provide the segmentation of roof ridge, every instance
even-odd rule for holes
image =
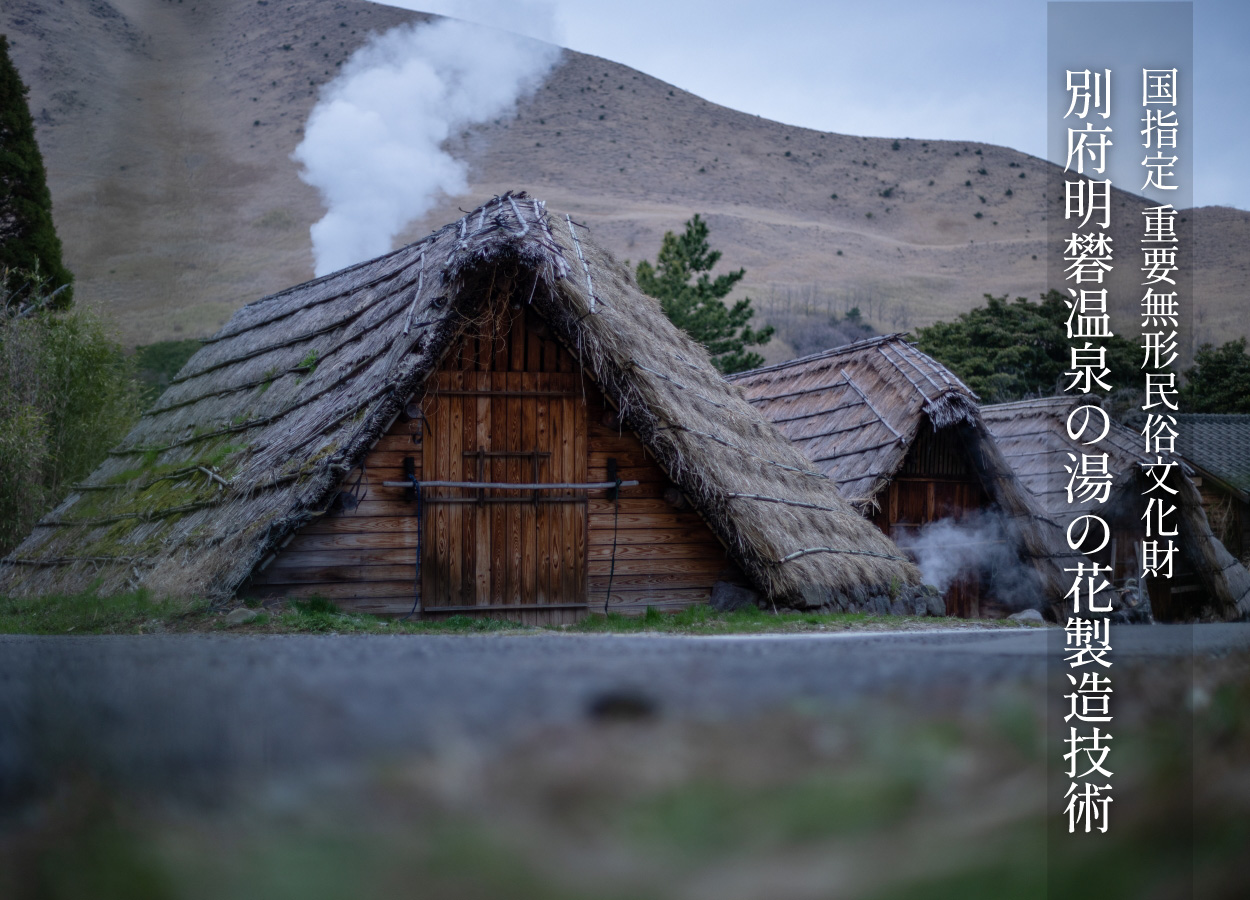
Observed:
[[[745,377],[779,370],[792,366],[824,359],[833,358],[848,352],[857,351],[889,342],[900,342],[910,347],[911,343],[905,340],[906,332],[897,332],[888,334],[875,336],[837,347],[831,348],[812,354],[738,373],[724,376],[730,381],[739,380]]]

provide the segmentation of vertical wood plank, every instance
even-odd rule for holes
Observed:
[[[527,503],[520,506],[521,538],[521,603],[534,603],[537,593],[537,510],[533,504]],[[536,397],[521,397],[521,445],[527,450],[538,450]],[[528,391],[536,390],[537,375],[528,372],[521,375],[522,389]],[[530,481],[534,474],[532,466],[526,465],[525,481]],[[534,358],[529,353],[534,341],[530,341],[527,350],[527,358]]]
[[[476,605],[488,605],[490,601],[491,560],[490,547],[491,536],[489,518],[486,512],[488,506],[469,505],[465,507],[472,510],[472,536],[475,564],[473,592]],[[477,415],[474,425],[474,441],[471,450],[490,450],[494,410],[489,396],[480,395],[471,399]],[[490,385],[490,373],[476,372],[474,389],[480,391],[488,390]],[[474,458],[468,480],[478,480],[477,462]],[[483,481],[492,479],[489,463],[482,468]]]
[[[586,598],[587,574],[586,568],[587,550],[587,525],[588,505],[583,495],[583,501],[574,508],[574,527],[573,564],[575,568],[573,581],[574,597],[579,600]],[[588,404],[580,395],[573,400],[574,420],[574,468],[573,477],[578,482],[588,482]],[[587,394],[594,393],[588,389]]]
[[[487,367],[489,371],[498,373],[507,371],[509,364],[508,360],[510,345],[509,315],[505,313],[504,317],[495,319],[495,327],[492,334],[491,357],[491,364]]]
[[[549,603],[562,602],[565,586],[563,582],[564,572],[563,557],[564,535],[568,504],[563,503],[551,504],[548,552],[549,570]],[[562,444],[565,435],[563,421],[564,397],[544,397],[548,406],[549,426],[549,437],[552,466],[552,482],[562,482],[567,478],[566,462]],[[553,388],[562,387],[564,379],[555,376],[551,380]],[[564,495],[565,491],[547,491],[548,496]]]
[[[522,595],[522,562],[521,529],[522,504],[508,504],[505,508],[507,539],[507,604],[520,604]],[[512,394],[506,401],[507,414],[506,449],[513,454],[533,449],[522,445],[521,398],[514,395],[522,389],[522,374],[518,372],[508,372],[504,386]],[[510,457],[506,470],[507,480],[514,483],[526,483],[529,479],[526,466],[520,457]],[[513,332],[524,336],[523,317],[519,316]]]
[[[507,505],[493,504],[488,507],[491,526],[490,547],[491,569],[491,603],[502,604],[508,593],[506,555],[507,529],[506,525]],[[491,401],[492,420],[491,431],[491,452],[506,451],[507,433],[507,399],[502,393],[506,386],[506,372],[494,371],[489,374],[493,395]],[[492,457],[490,469],[492,481],[507,482],[507,457]],[[513,492],[495,491],[496,496],[508,496]]]
[[[550,517],[552,504],[538,503],[536,507],[536,577],[534,603],[543,604],[550,602],[551,595],[550,574],[551,570],[550,551]],[[534,401],[536,413],[535,446],[539,451],[549,452],[551,448],[549,433],[549,397],[537,396]],[[554,468],[554,459],[550,457],[540,462],[539,471],[539,481],[551,481]],[[550,378],[546,372],[536,375],[535,381],[536,391],[541,392],[549,390]],[[544,347],[544,362],[546,358],[546,347]]]
[[[577,521],[580,517],[580,503],[563,503],[562,542],[562,580],[561,602],[572,602],[579,599],[576,582],[578,568],[575,555],[577,543]],[[571,482],[576,481],[577,468],[575,459],[576,429],[575,398],[564,396],[561,400],[563,425],[561,433],[561,452],[564,459],[565,476]],[[573,498],[585,495],[580,492],[570,490],[563,492],[566,497]]]
[[[467,547],[463,537],[466,524],[465,506],[461,504],[445,504],[448,509],[450,539],[447,560],[449,579],[449,605],[463,605],[472,601],[464,596],[463,574],[464,570],[463,562]],[[464,396],[454,394],[449,398],[450,418],[448,432],[447,468],[449,481],[463,481],[463,455],[465,417]],[[450,374],[449,386],[452,391],[463,391],[465,372],[458,371]],[[457,494],[457,489],[447,489],[445,496]]]
[[[533,326],[535,315],[531,309],[527,308],[525,312],[526,330],[526,359],[523,367],[524,371],[534,373],[542,370],[542,363],[541,340]]]
[[[434,507],[434,540],[428,543],[434,552],[428,570],[431,576],[429,598],[431,605],[447,605],[450,597],[450,574],[449,563],[451,551],[451,535],[450,508],[447,504],[439,504]],[[435,447],[433,460],[435,476],[432,480],[448,480],[450,476],[449,457],[451,422],[451,398],[440,394],[436,399],[435,440],[431,442]],[[451,380],[451,373],[440,373],[438,388],[449,387]],[[446,489],[434,489],[435,496],[443,496]]]
[[[523,307],[512,315],[510,322],[509,337],[510,347],[508,365],[508,371],[518,373],[525,370],[525,352],[527,336],[525,307]]]

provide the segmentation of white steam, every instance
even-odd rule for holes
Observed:
[[[438,198],[467,192],[467,165],[442,149],[449,136],[471,124],[513,113],[516,102],[538,87],[559,56],[559,47],[498,30],[445,19],[426,24],[400,26],[371,39],[351,56],[338,77],[324,87],[292,159],[302,164],[301,179],[319,190],[328,211],[311,229],[316,276],[389,252],[394,236],[433,207]]]
[[[1008,535],[1006,523],[1000,513],[984,512],[967,515],[961,520],[943,519],[924,525],[916,535],[901,535],[895,538],[897,545],[913,554],[926,583],[934,585],[943,595],[959,577],[977,575],[986,581],[993,597],[1005,606],[1013,609],[1037,605],[1038,587],[1035,572],[1020,559]]]

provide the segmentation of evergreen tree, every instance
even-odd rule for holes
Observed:
[[[636,268],[637,283],[644,292],[660,301],[662,309],[674,324],[707,348],[719,370],[727,374],[755,368],[763,363],[763,356],[745,348],[767,343],[773,333],[771,325],[755,331],[747,324],[754,314],[750,298],[744,298],[727,307],[722,301],[745,275],[745,269],[740,269],[711,278],[710,272],[723,254],[709,249],[707,224],[697,214],[686,223],[684,233],[679,236],[670,231],[664,235],[657,262],[641,261]]]
[[[986,403],[1004,402],[1034,396],[1049,396],[1062,392],[1071,379],[1063,374],[1071,368],[1071,347],[1084,345],[1084,339],[1067,337],[1067,323],[1071,312],[1061,293],[1053,290],[1041,296],[1041,303],[1032,303],[1022,296],[1009,303],[1006,295],[999,297],[986,294],[986,305],[962,314],[953,322],[941,322],[915,330],[918,347],[953,370]],[[1143,383],[1142,352],[1134,342],[1119,336],[1090,340],[1092,345],[1105,347],[1109,382],[1117,393]]]
[[[1195,355],[1194,366],[1184,372],[1187,382],[1181,390],[1180,405],[1182,412],[1208,413],[1250,413],[1250,356],[1247,352],[1247,340],[1243,337],[1217,347],[1209,343],[1202,345]]]
[[[34,124],[26,101],[27,90],[9,57],[7,37],[0,35],[0,267],[31,272],[46,277],[58,292],[54,302],[59,308],[68,306],[72,298],[72,275],[62,263],[61,244],[54,228],[51,212],[52,204],[41,154],[35,138]]]

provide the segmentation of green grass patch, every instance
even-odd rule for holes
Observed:
[[[720,635],[727,634],[774,634],[931,629],[941,627],[955,628],[1018,627],[1013,621],[871,615],[864,613],[827,614],[787,612],[771,613],[754,608],[723,613],[703,604],[670,614],[649,606],[642,615],[592,614],[576,624],[535,627],[510,620],[463,615],[418,619],[384,617],[342,609],[331,600],[319,595],[271,603],[255,617],[239,624],[225,620],[233,607],[214,606],[200,599],[155,599],[145,590],[105,596],[92,589],[79,594],[16,598],[0,597],[0,633],[53,634],[146,633],[168,631],[226,631],[252,633],[470,634],[491,633],[583,633]],[[124,521],[116,526],[121,533],[127,529]],[[259,601],[243,601],[252,607]]]
[[[102,596],[92,590],[76,594],[47,595],[30,598],[0,597],[0,634],[115,634],[167,630],[172,626],[188,625],[204,617],[208,608],[207,602],[200,600],[183,601],[154,599],[147,590]]]
[[[884,631],[942,627],[1020,627],[1020,623],[1009,620],[971,620],[947,617],[881,616],[865,613],[815,613],[780,611],[775,613],[753,608],[729,612],[718,611],[707,605],[698,605],[673,613],[666,613],[649,606],[642,616],[626,616],[615,612],[591,614],[577,624],[566,626],[560,630],[587,633],[631,633],[652,632],[700,635],[766,633],[793,633],[868,630]]]
[[[285,633],[366,633],[383,634],[406,633],[414,634],[431,633],[494,633],[533,629],[512,621],[456,615],[439,619],[403,620],[342,610],[332,601],[317,594],[305,599],[288,600],[283,608],[271,614],[266,613],[236,628]],[[227,628],[224,622],[218,622],[216,628]]]

